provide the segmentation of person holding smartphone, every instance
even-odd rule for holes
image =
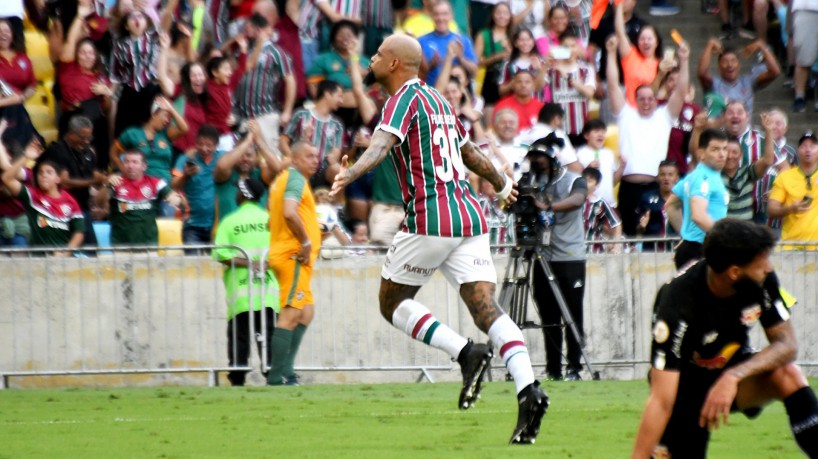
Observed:
[[[782,172],[773,183],[773,188],[769,196],[767,210],[770,217],[776,218],[783,217],[781,240],[804,241],[818,241],[818,208],[813,201],[818,188],[818,136],[812,131],[806,131],[799,141],[797,151],[799,162],[798,167],[793,167]],[[784,246],[791,249],[797,247],[791,246]]]

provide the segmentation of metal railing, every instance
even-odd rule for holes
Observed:
[[[103,375],[92,379],[93,384],[192,384],[189,374],[206,372],[210,386],[219,384],[219,374],[232,370],[256,371],[260,361],[253,349],[248,367],[227,366],[227,311],[221,264],[205,256],[184,255],[182,250],[212,250],[220,246],[203,246],[84,248],[80,250],[93,256],[61,258],[47,256],[45,249],[0,249],[0,388],[8,387],[10,377],[21,387],[86,384],[79,377]],[[348,380],[349,372],[374,372],[366,378],[378,379],[380,372],[405,371],[431,380],[431,371],[453,372],[453,363],[446,354],[407,338],[388,324],[379,314],[378,293],[384,248],[366,247],[325,248],[314,268],[312,286],[316,302],[316,313],[296,362],[296,372],[316,372],[327,382]],[[643,378],[649,357],[651,312],[656,291],[675,274],[671,252],[633,252],[618,254],[588,253],[585,295],[585,332],[590,357],[606,378]],[[800,300],[791,313],[800,344],[799,363],[809,368],[818,368],[818,320],[816,280],[818,251],[779,251],[773,257],[782,286]],[[455,331],[478,340],[486,340],[474,325],[457,292],[438,274],[419,292],[418,300]],[[534,330],[525,332],[533,363],[540,367],[545,360],[541,332]],[[494,258],[500,282],[508,259],[508,246],[498,246]],[[763,336],[757,328],[752,339],[762,346]],[[249,254],[237,246],[229,246],[247,260]],[[537,321],[536,308],[529,307],[529,317]],[[249,297],[262,294],[248,287]],[[58,378],[43,382],[41,375]]]

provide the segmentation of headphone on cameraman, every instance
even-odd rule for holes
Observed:
[[[549,183],[558,174],[562,166],[557,156],[558,148],[561,149],[565,145],[564,140],[558,137],[555,132],[552,132],[545,137],[537,140],[531,144],[527,153],[526,152],[526,157],[536,154],[542,154],[549,158],[550,167],[549,176]]]

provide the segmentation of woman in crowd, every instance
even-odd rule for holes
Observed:
[[[450,78],[444,89],[443,94],[453,108],[456,114],[474,142],[478,144],[485,141],[485,135],[482,123],[483,113],[474,109],[468,93],[464,90],[459,80],[455,76]]]
[[[131,10],[121,23],[119,36],[114,45],[111,74],[114,81],[120,85],[121,91],[116,109],[114,135],[117,136],[129,127],[142,125],[150,115],[150,108],[156,95],[160,93],[159,86],[154,82],[157,78],[157,65],[161,49],[158,32],[151,26],[146,15],[139,10]]]
[[[650,25],[644,25],[639,32],[636,46],[632,45],[626,31],[623,9],[623,4],[621,3],[615,7],[615,30],[619,43],[619,52],[621,59],[627,101],[632,106],[636,106],[636,89],[642,85],[651,85],[656,77],[660,60],[661,40],[656,29]]]
[[[115,169],[121,170],[123,166],[120,157],[121,153],[128,150],[138,150],[144,153],[147,166],[146,175],[162,179],[171,184],[171,169],[173,157],[171,142],[188,131],[188,126],[184,118],[176,111],[171,103],[163,97],[158,97],[152,104],[150,119],[142,125],[128,128],[121,134],[110,150],[110,160]]]
[[[548,29],[544,36],[537,39],[536,44],[539,53],[547,59],[551,56],[551,48],[560,45],[560,36],[569,28],[570,24],[569,10],[565,7],[561,5],[557,5],[550,9],[548,13]]]
[[[13,163],[9,163],[9,155],[0,142],[0,170],[2,170],[2,182],[10,194],[18,199],[24,207],[31,233],[30,242],[32,246],[78,247],[83,243],[85,224],[83,213],[76,201],[69,193],[60,187],[62,168],[49,160],[37,161],[33,171],[33,185],[25,185],[20,181],[26,174],[23,170],[26,162],[37,160],[42,152],[42,147],[38,140],[33,140]],[[0,120],[0,134],[6,129],[7,123]],[[55,255],[65,255],[65,252],[59,252]]]
[[[537,91],[536,97],[542,101],[550,100],[550,93],[546,100],[546,96],[541,90],[545,85],[545,60],[536,48],[535,40],[530,30],[521,27],[512,37],[512,50],[508,60],[503,65],[499,82],[499,91],[501,96],[505,96],[511,93],[513,76],[520,70],[529,70],[535,74],[535,87]]]
[[[207,123],[204,109],[208,96],[205,90],[206,84],[206,74],[203,64],[196,62],[189,62],[182,69],[180,73],[180,93],[174,103],[174,107],[187,123],[188,130],[174,140],[173,146],[177,151],[182,153],[186,152],[194,147],[196,134],[201,126]]]
[[[20,40],[17,40],[8,20],[0,19],[0,119],[8,120],[8,126],[1,139],[12,151],[21,151],[24,146],[28,144],[33,137],[39,137],[23,104],[29,98],[34,94],[36,82],[31,62],[25,52]]]
[[[479,60],[478,65],[486,70],[481,91],[486,106],[484,112],[489,120],[493,106],[500,98],[498,83],[503,62],[510,56],[511,46],[511,12],[508,3],[500,2],[493,7],[488,26],[480,31],[475,38],[475,52]]]
[[[58,125],[60,137],[66,132],[69,121],[75,114],[86,117],[93,122],[93,145],[97,155],[97,165],[100,170],[107,170],[108,156],[103,153],[110,150],[108,115],[110,111],[112,91],[94,42],[88,37],[81,38],[83,34],[84,22],[82,14],[78,14],[72,23],[66,40],[60,51],[57,72],[57,80],[58,90],[61,95],[61,114]]]

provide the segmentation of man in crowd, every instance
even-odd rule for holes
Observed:
[[[563,145],[557,149],[557,157],[561,165],[576,173],[582,173],[582,166],[578,161],[576,152],[567,133],[563,130],[565,111],[561,105],[554,103],[547,103],[541,107],[537,116],[537,123],[530,128],[521,132],[514,141],[521,145],[532,145],[538,140],[544,138],[553,132],[557,137],[563,141]]]
[[[647,85],[642,85],[636,89],[636,108],[629,106],[622,90],[618,85],[619,77],[617,66],[613,59],[609,59],[607,65],[608,94],[611,109],[619,122],[619,141],[620,155],[626,160],[618,195],[618,207],[622,219],[623,233],[628,236],[635,236],[639,216],[636,212],[636,207],[643,194],[657,188],[656,178],[659,164],[666,158],[668,143],[674,120],[678,118],[683,105],[689,82],[689,47],[683,42],[679,47],[678,53],[680,70],[678,82],[666,105],[658,107],[653,88]],[[615,54],[618,42],[617,37],[611,37],[606,44],[609,55]]]
[[[639,459],[653,457],[705,457],[711,431],[728,422],[728,413],[739,410],[751,418],[757,416],[764,405],[774,400],[783,401],[796,442],[809,457],[818,457],[818,402],[805,377],[794,363],[797,345],[788,307],[780,292],[779,284],[770,260],[776,237],[770,229],[750,222],[729,218],[717,222],[704,242],[704,259],[659,289],[655,303],[649,397],[639,427],[632,456]],[[769,343],[766,347],[756,352],[750,346],[748,332],[759,320]]]
[[[296,111],[280,138],[280,146],[282,154],[287,157],[291,156],[290,146],[292,142],[303,139],[316,146],[319,151],[319,171],[309,180],[312,188],[328,187],[338,171],[341,152],[343,132],[344,128],[342,122],[332,114],[340,107],[343,100],[343,90],[340,84],[331,80],[323,80],[318,85],[314,107],[310,109],[302,108]]]
[[[449,105],[438,91],[417,79],[422,57],[421,45],[408,35],[393,35],[385,40],[372,60],[370,69],[374,77],[391,96],[384,107],[381,121],[366,152],[348,169],[344,160],[332,188],[333,195],[385,159],[391,153],[402,172],[399,178],[407,214],[405,229],[396,235],[383,267],[380,296],[380,312],[386,320],[413,338],[445,351],[461,365],[463,384],[458,404],[461,409],[469,409],[476,401],[493,351],[485,344],[472,342],[438,321],[427,307],[413,298],[438,267],[458,289],[478,328],[489,335],[514,380],[518,397],[518,419],[510,443],[533,443],[539,431],[540,422],[548,405],[548,398],[535,379],[522,332],[509,316],[500,309],[495,300],[496,274],[491,257],[487,224],[467,180],[466,168],[489,180],[501,199],[515,200],[512,180],[497,172],[489,160],[469,139],[467,133]],[[416,177],[423,177],[425,184],[415,183]],[[418,160],[429,157],[431,161]],[[440,143],[431,141],[440,138]]]
[[[271,270],[262,256],[270,241],[269,215],[259,202],[266,191],[265,183],[253,178],[239,180],[234,198],[238,207],[221,221],[216,231],[215,244],[221,246],[233,245],[243,248],[251,259],[231,248],[219,248],[213,251],[213,258],[225,266],[223,275],[228,311],[228,322],[227,333],[229,366],[247,366],[253,338],[264,337],[257,342],[263,375],[267,373],[266,367],[271,363],[272,352],[271,347],[275,322],[273,313],[279,311],[279,286]],[[244,386],[247,371],[234,370],[228,373],[228,379],[233,386]],[[250,303],[250,290],[254,290],[252,307]],[[266,351],[262,347],[262,342],[267,344]]]
[[[145,245],[154,245],[158,243],[158,232],[156,220],[159,213],[160,201],[165,200],[175,207],[179,205],[180,198],[168,185],[164,180],[145,175],[147,164],[143,153],[138,150],[127,150],[122,156],[123,167],[120,177],[111,177],[109,186],[101,188],[96,196],[97,203],[102,209],[109,208],[111,231],[110,236],[112,244]]]
[[[279,126],[288,124],[292,114],[297,90],[291,61],[287,54],[271,40],[273,32],[271,25],[264,17],[257,13],[247,19],[247,36],[252,42],[253,47],[247,59],[246,70],[233,94],[233,106],[238,115],[245,119],[256,119],[261,127],[263,138],[267,145],[278,145]],[[279,102],[279,87],[283,83],[283,102]]]
[[[739,140],[735,137],[728,138],[727,157],[722,173],[722,177],[729,196],[727,216],[748,220],[753,220],[753,189],[756,182],[764,177],[775,161],[774,142],[765,142],[764,155],[756,161],[739,167],[742,152]],[[762,112],[761,116],[766,136],[772,136],[772,123],[768,114]]]
[[[226,215],[237,208],[236,196],[239,181],[251,178],[270,184],[282,167],[280,157],[271,151],[262,138],[260,127],[254,119],[247,123],[248,135],[228,153],[221,155],[216,164],[213,174],[215,184],[216,202],[216,217],[218,222]],[[263,162],[259,162],[259,157],[263,158]]]
[[[706,234],[716,222],[726,216],[729,196],[720,175],[727,158],[727,135],[721,131],[713,129],[707,129],[699,136],[699,147],[696,153],[700,160],[696,168],[672,188],[674,194],[666,204],[667,213],[676,212],[682,207],[682,223],[680,229],[682,241],[677,248],[674,257],[675,268],[680,269],[691,261],[702,257],[702,245]]]
[[[678,166],[671,159],[660,162],[658,177],[657,175],[658,189],[644,193],[637,206],[636,212],[640,216],[637,228],[637,234],[644,237],[659,237],[670,236],[676,233],[669,224],[667,214],[664,209],[666,203],[673,194],[673,188],[679,180],[680,176]],[[652,242],[643,242],[642,251],[668,251],[672,248],[668,245],[660,247]]]
[[[422,47],[425,66],[427,70],[425,81],[430,85],[434,86],[441,69],[441,65],[449,53],[453,54],[456,58],[453,63],[462,65],[471,76],[477,75],[477,58],[474,52],[472,41],[467,35],[450,31],[449,24],[452,19],[452,5],[446,0],[438,0],[432,7],[432,16],[434,23],[434,31],[422,36],[418,40]]]
[[[818,136],[809,130],[799,140],[797,152],[799,162],[797,166],[784,171],[780,174],[774,183],[768,202],[768,211],[770,216],[776,218],[783,218],[782,231],[782,239],[794,241],[818,241],[818,206],[813,199],[818,191],[818,175],[816,171],[818,167]]]
[[[318,255],[321,245],[321,231],[319,227],[315,200],[308,180],[317,172],[319,165],[319,154],[317,148],[304,142],[296,142],[291,148],[292,165],[280,173],[272,185],[269,198],[270,226],[270,240],[269,263],[279,281],[281,309],[273,336],[271,368],[268,374],[268,385],[298,385],[294,369],[294,360],[306,331],[314,316],[314,300],[311,288],[312,267]]]
[[[506,158],[513,169],[513,177],[518,178],[520,174],[520,166],[527,152],[527,147],[517,142],[518,125],[519,125],[517,112],[509,108],[493,111],[493,139],[490,138],[489,149],[495,149]]]
[[[106,184],[107,176],[96,168],[97,160],[96,155],[90,145],[93,138],[93,124],[88,118],[81,116],[75,116],[69,121],[68,128],[62,139],[51,143],[37,161],[51,161],[60,166],[61,170],[61,187],[72,195],[82,210],[86,224],[85,228],[84,245],[96,245],[97,241],[93,229],[90,209],[91,205],[91,188]]]
[[[206,244],[210,242],[215,218],[215,185],[213,172],[221,155],[216,149],[219,142],[219,130],[207,124],[199,128],[196,139],[196,150],[192,156],[184,155],[179,157],[173,170],[173,175],[171,187],[178,192],[184,192],[190,208],[190,216],[185,222],[183,229],[183,241],[187,244]]]
[[[517,135],[529,129],[537,123],[539,113],[543,106],[543,103],[534,97],[534,76],[529,70],[519,70],[514,76],[512,82],[512,94],[503,98],[496,104],[494,109],[495,113],[505,109],[512,109],[517,115],[518,122]]]

